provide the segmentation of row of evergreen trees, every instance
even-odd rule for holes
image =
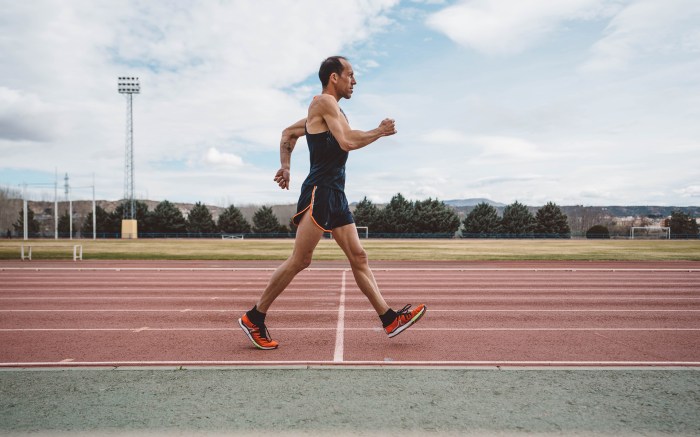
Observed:
[[[541,236],[563,238],[569,238],[571,233],[566,216],[557,205],[551,202],[538,210],[536,216],[532,215],[526,206],[517,201],[505,207],[502,218],[498,214],[496,208],[486,203],[479,203],[461,223],[455,210],[436,199],[430,199],[413,202],[407,200],[399,193],[393,197],[385,208],[380,209],[365,197],[357,206],[354,215],[357,225],[368,226],[372,233],[408,234],[439,234],[454,235],[462,225],[462,236],[467,238],[490,237],[501,236],[506,237],[524,237]]]
[[[153,211],[149,211],[147,204],[136,201],[134,218],[138,221],[138,231],[140,236],[161,236],[189,234],[191,236],[204,236],[221,233],[286,233],[289,229],[281,225],[270,207],[263,206],[254,213],[252,225],[246,220],[239,209],[232,204],[219,215],[218,222],[214,220],[208,208],[200,202],[196,203],[185,218],[181,211],[171,202],[164,200],[157,205]],[[124,215],[124,204],[117,207],[112,213],[107,213],[101,208],[97,208],[97,229],[110,234],[120,233],[121,221]],[[82,230],[83,233],[92,233],[92,213],[86,217]]]
[[[372,234],[442,234],[453,236],[460,226],[460,221],[455,210],[436,199],[430,198],[426,200],[411,202],[398,193],[391,200],[384,208],[380,209],[365,197],[362,201],[358,203],[353,214],[355,222],[358,226],[367,226]]]
[[[571,233],[567,217],[555,203],[550,202],[538,209],[534,216],[525,205],[516,201],[504,208],[503,215],[499,217],[496,208],[485,203],[480,203],[468,214],[463,223],[464,227],[462,233],[463,237],[470,237],[475,238],[491,236],[512,237],[531,237],[536,236],[552,238],[570,238]]]

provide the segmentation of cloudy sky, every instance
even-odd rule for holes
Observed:
[[[226,205],[295,203],[309,164],[306,143],[301,139],[293,153],[291,190],[280,190],[272,179],[279,166],[279,138],[282,128],[305,116],[310,99],[321,91],[317,75],[319,61],[333,54],[345,54],[354,65],[358,82],[352,100],[340,101],[354,129],[370,130],[387,116],[396,119],[398,134],[351,153],[348,163],[347,196],[352,203],[366,196],[376,202],[386,202],[398,191],[411,199],[484,197],[507,204],[516,200],[536,207],[550,201],[563,205],[649,204],[685,206],[700,204],[700,3],[696,0],[327,0],[213,1],[0,0],[0,185],[15,188],[27,182],[32,197],[53,197],[53,189],[40,186],[68,173],[75,198],[90,198],[93,172],[98,198],[114,200],[123,197],[126,100],[117,90],[117,76],[139,76],[142,92],[134,98],[135,197]]]

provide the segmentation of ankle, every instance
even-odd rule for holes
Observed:
[[[258,326],[264,326],[265,316],[266,318],[266,313],[261,312],[257,309],[257,305],[250,310],[246,313],[250,321],[254,324]]]
[[[384,328],[385,328],[391,324],[396,318],[396,312],[390,308],[389,309],[386,313],[379,315],[379,316]]]

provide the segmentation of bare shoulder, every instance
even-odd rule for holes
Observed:
[[[339,111],[337,101],[331,96],[327,94],[322,94],[315,97],[312,102],[309,108],[309,114],[325,115],[330,113],[334,113]]]
[[[337,101],[332,96],[325,94],[315,96],[309,107],[307,121],[307,128],[308,132],[313,133],[324,132],[330,130],[327,121],[329,119],[334,119],[341,113]]]

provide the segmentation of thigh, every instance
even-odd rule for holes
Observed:
[[[365,253],[360,240],[355,223],[351,223],[346,225],[333,229],[333,238],[350,260],[352,256]]]
[[[310,211],[308,209],[301,218],[298,226],[294,245],[293,256],[298,256],[303,257],[307,256],[310,258],[315,248],[323,235],[324,231],[314,224],[312,220]]]

